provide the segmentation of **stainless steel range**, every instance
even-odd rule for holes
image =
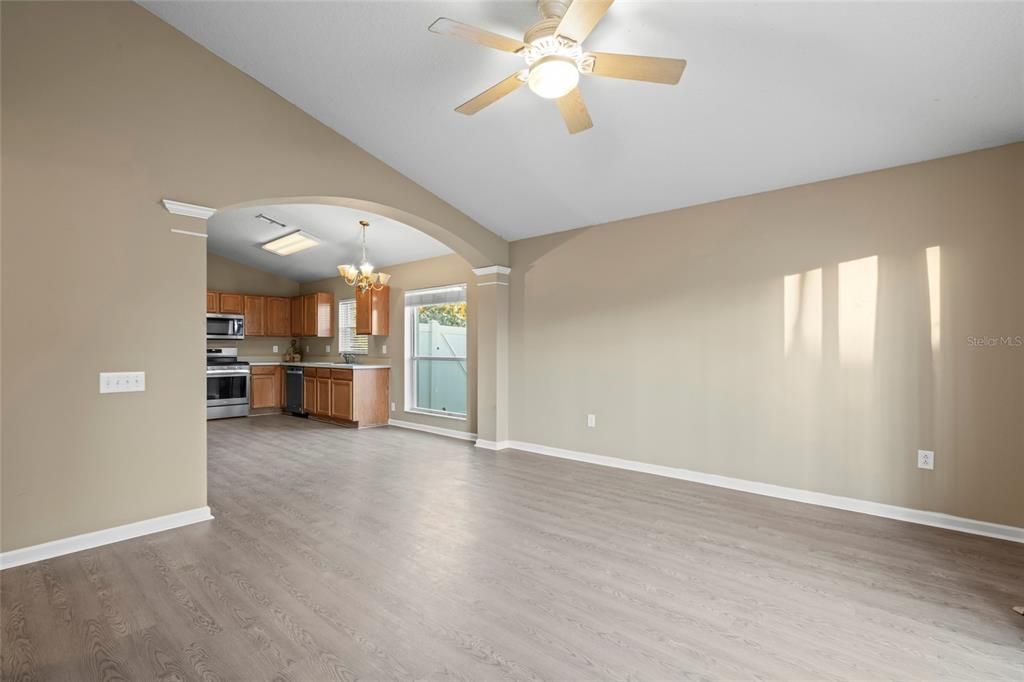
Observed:
[[[248,362],[238,360],[236,348],[208,348],[206,353],[207,361],[206,377],[207,389],[207,419],[247,416],[249,412],[250,368]]]

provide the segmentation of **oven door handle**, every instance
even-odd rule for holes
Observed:
[[[250,372],[236,372],[210,371],[206,372],[207,377],[235,377],[242,376],[246,377],[250,376]]]

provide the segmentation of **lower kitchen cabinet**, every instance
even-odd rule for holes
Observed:
[[[331,378],[331,409],[330,416],[337,419],[352,420],[353,416],[353,387],[351,379],[337,379]]]
[[[251,368],[250,383],[250,403],[252,409],[271,408],[277,408],[282,406],[282,394],[281,390],[282,378],[282,368],[278,366],[255,366]]]
[[[390,369],[378,368],[353,370],[349,368],[316,368],[306,367],[304,371],[304,410],[316,418],[360,426],[374,426],[386,424],[388,419]]]
[[[317,369],[316,386],[316,406],[312,413],[318,416],[330,417],[331,411],[331,400],[330,369]]]
[[[310,370],[306,368],[303,378],[303,408],[306,412],[311,413],[315,411],[316,399],[316,385],[315,370],[312,370],[312,376],[309,374]]]

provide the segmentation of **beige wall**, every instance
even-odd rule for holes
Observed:
[[[2,550],[8,550],[205,505],[206,496],[205,407],[203,386],[206,241],[170,233],[168,228],[202,229],[201,221],[167,214],[158,202],[165,197],[217,207],[274,196],[341,196],[381,202],[449,229],[453,242],[471,243],[477,258],[489,254],[502,263],[508,246],[498,237],[132,3],[1,3],[2,7],[2,264],[3,339],[2,344]],[[145,370],[147,392],[98,396],[99,371]]]
[[[391,400],[396,403],[397,411],[391,413],[391,418],[475,434],[477,425],[476,416],[477,367],[478,361],[476,320],[478,316],[476,279],[469,264],[456,254],[380,268],[391,275],[390,318],[390,335],[386,337],[371,337],[370,352],[363,362],[391,365]],[[468,350],[468,415],[465,421],[404,411],[404,386],[405,378],[404,355],[405,338],[404,297],[406,290],[467,283]],[[340,278],[331,278],[301,285],[303,292],[326,291],[333,293],[337,301],[354,298],[353,289]],[[337,340],[307,339],[301,343],[310,345],[310,357],[325,356],[323,345],[330,342],[333,352],[330,357],[337,360]],[[382,351],[386,344],[387,352]]]
[[[300,294],[299,282],[264,271],[212,253],[207,254],[207,264],[206,287],[210,290],[254,295],[290,297]]]
[[[1024,206],[1024,143],[512,243],[512,439],[540,444],[1024,526],[1024,347],[974,347],[969,337],[1024,335]],[[936,450],[935,471],[916,469],[917,448]],[[941,270],[930,288],[926,249],[938,247]],[[936,347],[932,349],[932,304],[939,310]],[[596,413],[597,428],[586,428],[586,413]]]

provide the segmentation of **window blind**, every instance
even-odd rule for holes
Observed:
[[[466,301],[466,283],[426,289],[407,291],[405,295],[405,301],[406,307],[415,307],[427,305],[460,303]]]
[[[339,353],[368,354],[368,336],[355,334],[356,323],[355,302],[354,298],[338,301],[339,346]]]

